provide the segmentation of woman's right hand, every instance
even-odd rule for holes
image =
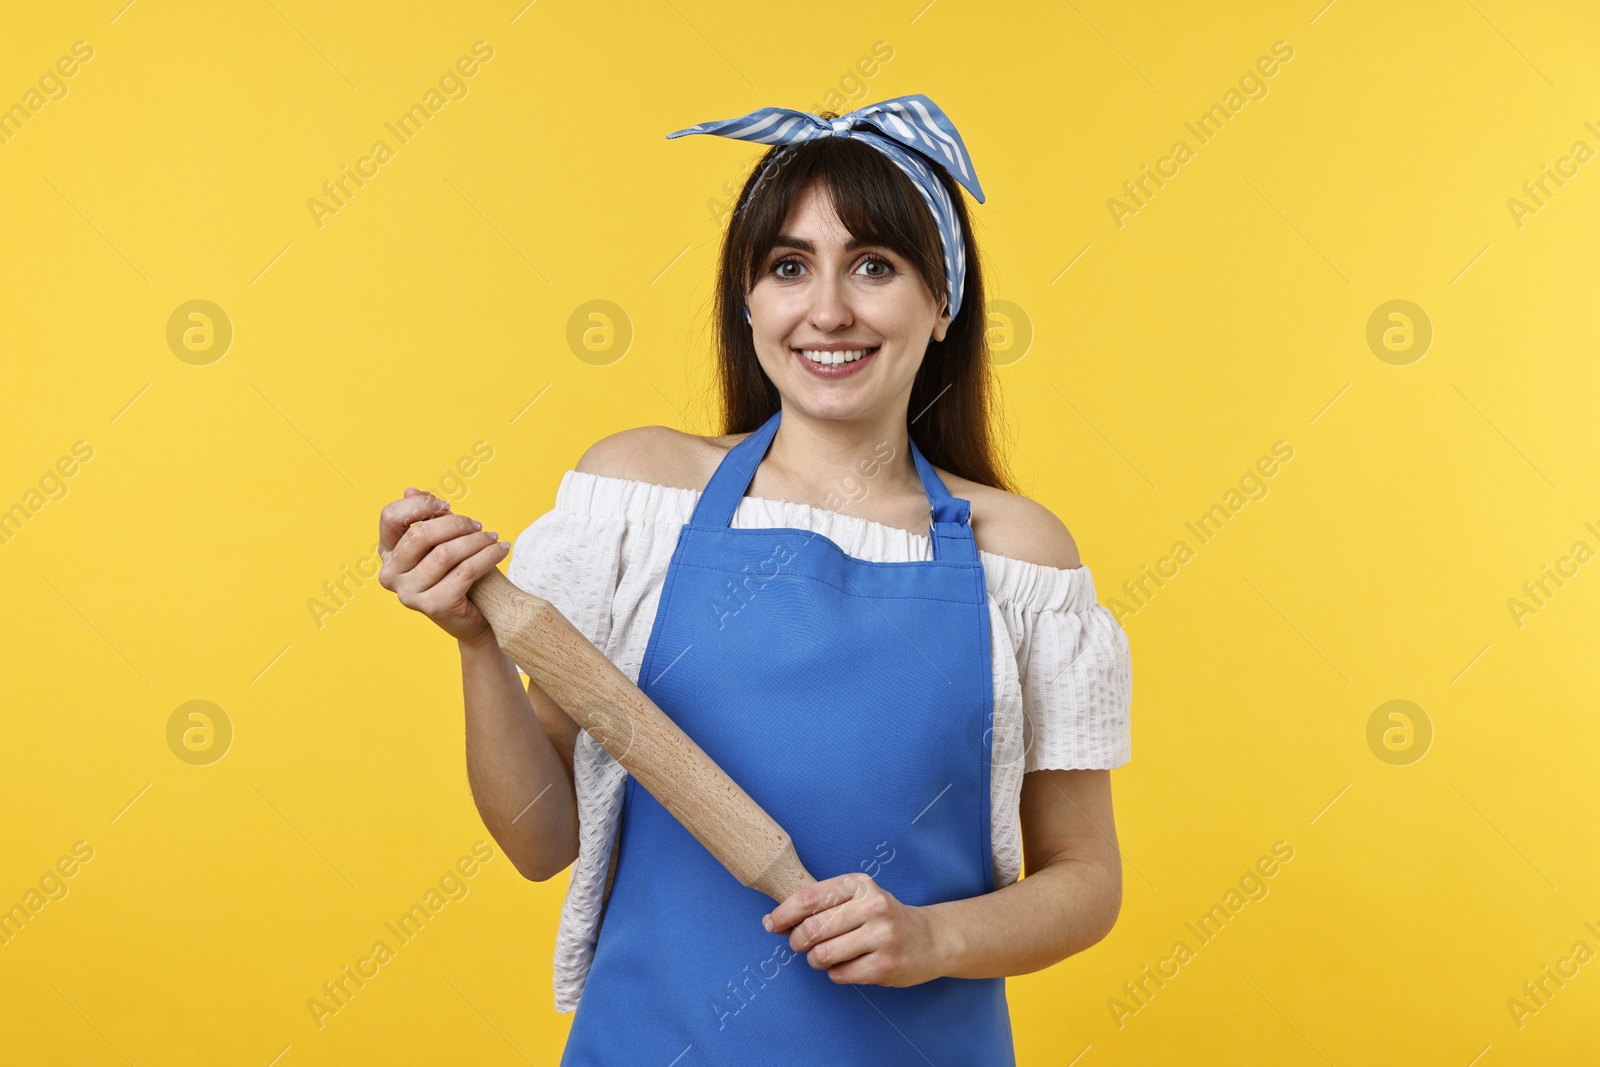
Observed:
[[[396,593],[402,605],[420,612],[462,642],[470,644],[494,643],[492,627],[466,595],[474,583],[506,557],[511,546],[492,531],[483,531],[477,521],[451,512],[449,502],[414,488],[407,488],[403,497],[384,506],[381,510],[379,552],[383,562],[378,579],[383,587]]]

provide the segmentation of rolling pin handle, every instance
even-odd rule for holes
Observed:
[[[780,904],[795,892],[817,881],[804,867],[800,861],[791,839],[786,834],[783,845],[770,862],[756,877],[745,883],[749,887],[764,893]]]

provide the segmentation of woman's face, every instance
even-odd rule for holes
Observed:
[[[904,410],[929,339],[943,340],[949,324],[942,297],[937,303],[920,275],[898,254],[878,245],[847,246],[855,239],[839,220],[824,189],[813,183],[796,198],[775,245],[767,254],[748,298],[755,348],[762,367],[787,404],[821,418],[858,418],[898,407]],[[866,355],[850,362],[818,366],[804,352],[820,348],[842,349],[842,356]],[[823,359],[843,358],[839,353],[827,352]]]

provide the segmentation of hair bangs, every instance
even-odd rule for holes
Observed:
[[[920,192],[887,155],[861,142],[837,138],[777,147],[764,156],[735,213],[746,212],[747,226],[735,228],[740,246],[731,250],[741,267],[745,293],[753,288],[768,254],[775,246],[795,201],[814,183],[826,192],[842,225],[854,238],[883,246],[904,258],[923,279],[937,307],[943,305],[947,287],[940,234]]]

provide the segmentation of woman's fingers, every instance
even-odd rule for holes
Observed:
[[[856,927],[808,948],[805,953],[809,965],[815,970],[829,970],[875,951],[877,946],[873,932],[862,926]],[[852,980],[848,974],[832,974],[833,980],[843,982]]]
[[[477,580],[496,566],[509,550],[509,542],[493,541],[468,555],[454,566],[433,588],[441,595],[441,605],[457,599],[474,613],[477,609],[466,597],[466,593]],[[459,538],[463,542],[470,538]]]
[[[379,553],[385,563],[379,579],[385,588],[394,589],[392,582],[395,576],[409,569],[421,555],[403,560],[401,566],[391,569],[388,565],[398,546],[414,523],[448,513],[449,503],[430,494],[408,489],[403,499],[390,502],[381,509],[379,528]]]
[[[452,539],[478,531],[482,525],[467,516],[450,513],[439,513],[416,522],[402,535],[396,544],[392,558],[400,570],[408,572],[418,567],[435,547]],[[398,585],[404,589],[404,574]],[[437,579],[436,573],[428,584]]]
[[[390,502],[381,509],[379,550],[383,563],[379,575],[380,585],[396,593],[402,605],[420,612],[458,639],[475,641],[492,632],[486,620],[466,596],[469,587],[507,556],[511,547],[471,518],[451,513],[448,502],[409,486],[401,499]]]
[[[861,872],[850,872],[813,883],[797,891],[771,911],[762,924],[771,932],[782,933],[791,931],[791,949],[805,952],[816,939],[833,934],[822,934],[823,927],[836,922],[844,905],[869,894],[875,886],[873,879]],[[833,933],[859,925],[860,919],[835,928]]]
[[[473,558],[476,554],[499,545],[498,536],[494,531],[474,530],[469,520],[464,530],[434,545],[423,559],[398,579],[397,590],[403,603],[422,606],[426,610],[430,607],[443,607],[452,599],[464,596],[470,582],[457,588],[448,580],[460,564]],[[441,524],[449,517],[428,521]],[[481,570],[473,578],[481,576]]]
[[[854,898],[847,898],[838,904],[812,914],[797,924],[790,934],[790,948],[798,952],[809,952],[820,943],[839,937],[862,926],[867,917]]]

